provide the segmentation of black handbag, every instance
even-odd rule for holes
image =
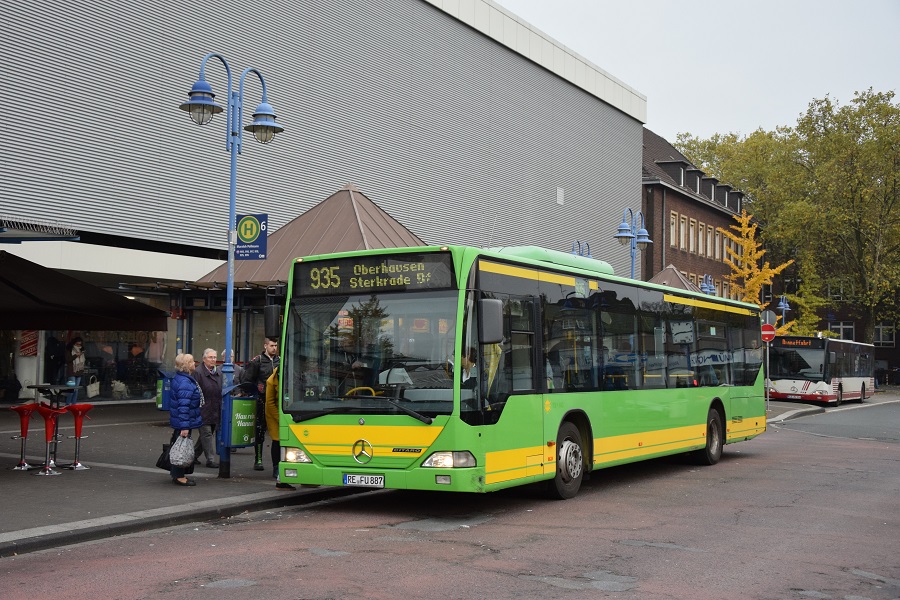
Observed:
[[[167,443],[162,445],[162,452],[158,458],[156,462],[157,467],[164,470],[169,471],[171,470],[171,464],[169,458],[170,447],[171,445]]]

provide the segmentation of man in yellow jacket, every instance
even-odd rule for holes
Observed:
[[[265,417],[267,430],[271,440],[271,454],[273,465],[273,475],[276,479],[276,489],[281,490],[295,490],[295,487],[287,483],[280,482],[278,466],[280,461],[279,418],[278,401],[279,403],[279,385],[278,381],[279,367],[275,367],[270,377],[266,380],[265,399]]]

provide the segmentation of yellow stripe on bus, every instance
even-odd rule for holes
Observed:
[[[491,484],[542,474],[544,460],[543,455],[546,448],[542,446],[518,448],[487,453],[485,459],[485,484]],[[551,461],[553,460],[551,448]]]
[[[664,294],[664,301],[678,304],[687,305],[734,313],[738,314],[749,315],[755,314],[752,310],[725,304],[714,303],[702,300],[677,296],[669,294]]]
[[[508,265],[482,261],[478,267],[483,271],[521,278],[535,280],[540,280],[543,273],[536,270]],[[568,283],[574,286],[574,277],[558,276],[563,280],[558,283]]]
[[[755,436],[766,432],[766,418],[761,416],[757,418],[746,418],[741,422],[737,423],[733,422],[729,426],[726,437],[726,441],[741,441],[745,438]]]
[[[567,276],[545,271],[541,271],[501,264],[482,261],[479,268],[483,271],[514,277],[560,284],[571,286],[575,286],[576,281],[576,277],[572,276]],[[596,290],[600,289],[597,281],[590,280],[588,283],[589,289]]]
[[[689,426],[594,439],[595,448],[594,457],[594,465],[631,459],[637,457],[664,452],[668,452],[699,445],[706,445],[706,429],[705,424],[698,424]]]

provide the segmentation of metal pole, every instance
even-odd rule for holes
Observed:
[[[636,237],[637,229],[635,225],[635,217],[633,213],[631,213],[632,222],[631,223],[631,232],[633,236],[631,239],[631,246],[630,250],[631,258],[631,279],[635,279],[635,264],[637,248],[637,244]]]
[[[769,410],[769,356],[769,351],[770,343],[766,341],[765,362],[765,371],[764,375],[765,391],[765,398],[766,414]]]
[[[222,370],[224,378],[223,385],[224,392],[222,400],[222,413],[220,421],[220,435],[219,455],[220,461],[219,478],[230,478],[230,448],[232,424],[231,420],[233,404],[231,390],[233,383],[234,366],[232,360],[233,337],[234,288],[236,229],[236,186],[237,156],[240,150],[239,139],[241,135],[241,97],[240,92],[229,90],[230,96],[229,106],[230,150],[230,185],[229,208],[227,281],[226,302],[225,345]]]

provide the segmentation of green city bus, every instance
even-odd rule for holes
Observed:
[[[596,469],[679,453],[691,453],[702,465],[718,463],[725,444],[752,439],[766,430],[759,309],[753,305],[615,276],[607,262],[532,246],[483,249],[458,245],[373,250],[296,258],[288,281],[286,306],[268,314],[268,332],[279,321],[281,342],[280,399],[281,481],[295,484],[473,492],[487,492],[544,481],[551,497],[573,498],[587,474]]]

